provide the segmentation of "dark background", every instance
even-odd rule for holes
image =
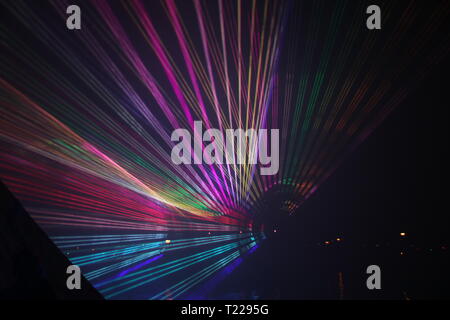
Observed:
[[[295,215],[288,216],[286,212],[277,209],[276,199],[268,199],[269,207],[266,214],[266,231],[268,238],[213,290],[204,293],[204,298],[219,299],[449,299],[450,275],[447,190],[448,165],[448,96],[446,90],[447,64],[430,76],[421,88],[407,98],[366,141],[357,148],[311,198],[306,201]],[[2,222],[1,226],[2,279],[13,278],[12,286],[1,292],[0,298],[99,298],[93,293],[80,292],[78,296],[67,295],[63,281],[49,277],[48,270],[70,264],[39,228],[6,190],[2,188]],[[366,267],[372,264],[380,265],[382,290],[369,291],[366,287]],[[9,275],[4,267],[10,263],[15,271]],[[408,235],[402,239],[399,232],[404,232]],[[34,236],[29,237],[31,229]]]
[[[207,298],[320,299],[424,299],[450,298],[450,243],[447,200],[448,154],[448,64],[442,64],[368,137],[299,209],[292,217],[277,209],[276,201],[269,198],[266,219],[268,239],[217,287],[206,295]],[[0,251],[3,260],[0,264],[0,279],[14,279],[10,288],[0,292],[1,298],[61,298],[46,271],[59,258],[63,266],[68,263],[56,247],[48,241],[36,250],[36,239],[46,237],[43,232],[36,232],[36,238],[26,240],[17,233],[11,232],[11,227],[33,223],[20,208],[4,200],[11,195],[2,189],[2,215],[12,224],[0,223]],[[382,273],[382,291],[369,291],[366,287],[366,267],[372,264],[380,265]],[[53,260],[36,258],[44,251],[55,252]],[[14,265],[14,275],[6,273],[5,265]],[[19,215],[24,219],[20,220],[10,219]],[[408,235],[402,239],[399,232],[404,232]],[[30,271],[29,264],[35,265]]]
[[[213,293],[226,298],[336,299],[341,297],[345,299],[433,299],[450,298],[450,262],[448,210],[448,114],[449,101],[447,91],[448,63],[428,78],[419,89],[409,96],[334,173],[299,209],[296,215],[290,216],[272,208],[269,232],[276,229],[254,254],[248,259]],[[369,291],[366,287],[366,267],[372,264],[380,265],[382,276],[382,290]],[[339,287],[339,272],[341,272],[344,287],[342,297]],[[401,237],[399,232],[405,232],[407,237]],[[332,242],[326,246],[325,241]]]

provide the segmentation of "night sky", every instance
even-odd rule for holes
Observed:
[[[429,4],[419,1],[381,1],[382,30],[367,30],[365,10],[371,1],[107,1],[76,1],[82,10],[82,30],[70,31],[65,26],[67,1],[1,1],[0,75],[0,179],[67,260],[80,266],[88,282],[106,299],[398,299],[448,298],[450,241],[446,189],[448,174],[448,59],[450,36],[448,30],[449,2],[443,1]],[[174,143],[169,139],[174,129],[193,130],[195,121],[201,120],[206,128],[280,129],[280,168],[275,175],[266,176],[259,174],[260,165],[176,165],[170,157]],[[368,291],[365,285],[365,268],[371,264],[380,265],[383,272],[383,290]]]

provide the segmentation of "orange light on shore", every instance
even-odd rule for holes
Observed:
[[[166,244],[170,244],[171,242],[172,241],[168,239],[166,240],[165,241]]]
[[[340,238],[337,238],[336,241],[339,242],[343,239]]]
[[[406,235],[406,233],[405,232],[401,232],[400,235],[400,236],[405,237]]]

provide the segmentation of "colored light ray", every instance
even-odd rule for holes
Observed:
[[[185,297],[194,288],[239,261],[244,253],[252,252],[264,236],[252,228],[252,220],[264,206],[261,198],[274,187],[292,197],[282,204],[290,214],[294,213],[354,148],[360,144],[430,71],[431,62],[436,65],[448,55],[448,39],[438,45],[428,46],[445,21],[450,3],[432,4],[425,19],[413,1],[404,8],[401,3],[389,2],[383,6],[387,25],[385,42],[375,33],[369,33],[360,27],[364,3],[316,1],[312,3],[290,1],[192,1],[191,17],[182,4],[171,0],[151,4],[137,0],[113,4],[103,0],[83,4],[84,19],[89,19],[89,27],[67,37],[57,30],[65,24],[67,0],[57,0],[40,5],[16,1],[0,4],[9,17],[0,26],[1,41],[0,72],[0,177],[71,261],[79,263],[88,279],[102,284],[98,290],[108,298],[139,298],[172,299]],[[202,119],[207,128],[281,129],[280,166],[277,175],[261,177],[254,165],[200,166],[176,166],[170,160],[170,133],[177,128],[191,128],[196,119]],[[169,290],[155,293],[158,280]],[[391,58],[399,62],[387,69]],[[415,37],[405,37],[413,29]],[[160,259],[144,264],[160,254]],[[131,269],[121,277],[113,277]],[[28,37],[12,36],[21,33]]]
[[[163,257],[162,253],[158,255],[153,257],[145,261],[123,271],[116,275],[113,279],[119,278],[129,273],[139,269],[159,259]],[[98,288],[102,286],[103,284],[103,282],[95,284],[94,283],[94,287]]]

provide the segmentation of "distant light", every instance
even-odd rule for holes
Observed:
[[[278,231],[275,229],[272,231],[275,233]]]
[[[400,255],[404,255],[404,252],[400,252]]]
[[[401,232],[400,235],[400,236],[405,237],[406,235],[406,233],[405,232]]]
[[[332,242],[328,241],[323,242],[327,245],[332,244],[330,243]]]
[[[336,241],[340,242],[341,240],[341,238],[337,238]]]
[[[167,239],[165,241],[166,244],[170,244],[171,242],[171,240]]]

